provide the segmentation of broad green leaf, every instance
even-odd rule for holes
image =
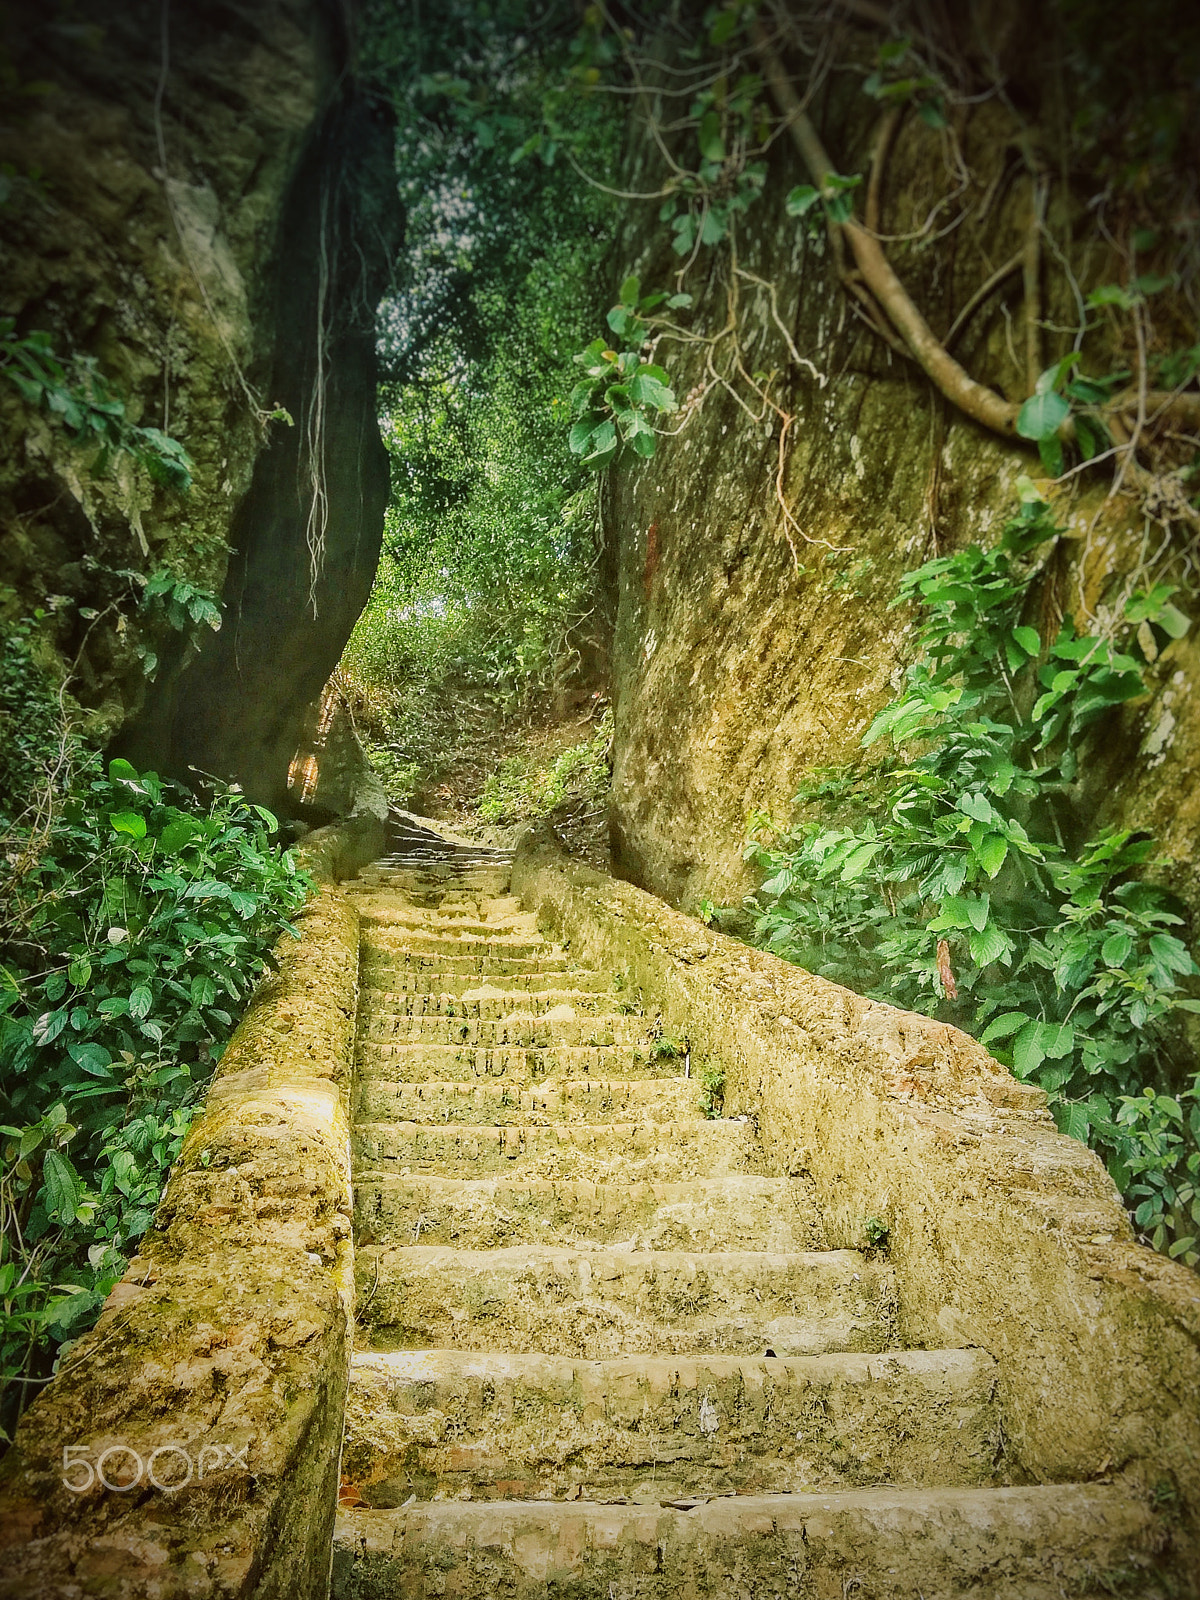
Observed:
[[[1025,401],[1019,412],[1016,427],[1018,434],[1027,439],[1038,441],[1053,437],[1070,413],[1069,403],[1060,395],[1052,391],[1032,396]]]
[[[989,1044],[1009,1038],[1021,1028],[1029,1024],[1031,1020],[1024,1012],[1013,1012],[1002,1014],[993,1019],[980,1035],[980,1043]]]
[[[641,285],[639,275],[630,275],[622,282],[619,292],[619,300],[623,306],[636,310],[639,304]]]
[[[789,216],[798,217],[805,216],[820,199],[820,191],[811,185],[799,185],[789,192],[785,204],[786,211]]]
[[[153,1003],[153,993],[149,986],[145,984],[136,985],[130,994],[128,1009],[130,1015],[136,1019],[141,1020],[148,1015]]]
[[[1016,1074],[1024,1080],[1028,1079],[1046,1057],[1041,1041],[1041,1025],[1034,1020],[1025,1024],[1016,1035],[1013,1047],[1013,1064]]]
[[[721,114],[715,110],[710,110],[702,117],[698,133],[698,141],[702,155],[709,161],[724,162],[726,154],[726,147],[721,132]]]
[[[1052,1024],[1044,1023],[1040,1025],[1040,1042],[1044,1055],[1050,1059],[1060,1059],[1070,1054],[1074,1048],[1074,1030],[1072,1024]]]
[[[673,390],[656,377],[643,370],[636,373],[630,381],[629,388],[632,398],[637,402],[654,406],[658,411],[671,412],[677,409],[677,401]]]
[[[140,839],[145,837],[147,830],[146,820],[137,812],[127,810],[119,812],[111,813],[109,819],[112,829],[116,832],[127,835],[135,839]]]
[[[108,1050],[96,1043],[87,1043],[68,1047],[68,1053],[82,1071],[93,1077],[104,1079],[112,1079],[111,1064],[112,1058]]]
[[[882,846],[882,841],[869,841],[860,844],[849,853],[842,865],[840,876],[841,882],[850,882],[860,878]]]
[[[1060,1105],[1054,1108],[1055,1120],[1060,1132],[1082,1142],[1086,1142],[1091,1124],[1086,1106],[1074,1105]]]
[[[139,793],[144,793],[140,775],[135,767],[125,759],[115,758],[109,762],[108,773],[110,782],[123,784]]]
[[[81,1198],[80,1185],[78,1175],[70,1162],[60,1151],[49,1149],[43,1156],[42,1174],[46,1200],[46,1209],[50,1216],[61,1221],[73,1220]]]
[[[1003,866],[1008,854],[1008,842],[1002,835],[995,833],[988,833],[975,851],[976,859],[990,878],[994,879]]]
[[[994,925],[990,925],[978,932],[972,931],[968,939],[968,947],[973,961],[981,968],[1005,959],[1011,954],[1012,946],[1010,939],[1000,928]]]
[[[1012,637],[1018,643],[1028,656],[1037,656],[1041,648],[1041,642],[1040,637],[1036,629],[1030,626],[1017,626],[1012,629]]]
[[[176,855],[196,838],[199,832],[197,825],[191,818],[181,816],[166,825],[159,834],[158,843],[160,850],[167,855]]]

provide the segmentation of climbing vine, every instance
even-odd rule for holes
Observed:
[[[603,362],[672,371],[671,348],[702,357],[699,373],[670,427],[648,405],[631,403],[624,382],[590,395],[573,431],[572,445],[591,467],[608,466],[624,443],[641,456],[653,454],[656,434],[683,430],[715,390],[727,393],[755,424],[772,419],[780,448],[775,494],[787,540],[810,537],[792,515],[784,488],[787,446],[795,421],[790,387],[803,372],[822,385],[826,376],[793,339],[793,310],[779,304],[779,286],[746,269],[745,216],[769,191],[766,177],[779,140],[792,144],[810,180],[792,187],[785,208],[805,235],[821,231],[851,314],[894,354],[918,367],[944,400],[994,434],[1036,444],[1045,471],[1057,478],[1107,463],[1115,486],[1136,493],[1144,510],[1167,527],[1199,528],[1190,455],[1200,440],[1194,325],[1186,307],[1196,288],[1197,238],[1168,155],[1178,141],[1187,74],[1157,61],[1158,76],[1177,86],[1155,100],[1150,125],[1133,125],[1121,87],[1132,40],[1085,20],[1086,7],[1059,7],[1051,21],[1059,64],[1077,97],[1077,121],[1053,159],[1021,111],[984,39],[954,46],[876,7],[852,6],[833,19],[823,10],[733,0],[705,11],[702,26],[656,9],[633,29],[599,3],[588,8],[558,95],[546,95],[543,131],[513,153],[564,149],[578,173],[605,188],[561,118],[567,94],[624,96],[643,141],[656,151],[658,188],[618,192],[629,202],[655,203],[679,264],[671,290],[652,282],[644,299],[659,309],[617,348],[595,343],[578,358],[597,379]],[[1013,255],[981,279],[942,335],[898,274],[889,253],[897,242],[924,248],[985,214],[1004,190],[1018,230]],[[907,232],[888,234],[882,218],[888,159],[908,118],[928,142],[931,162],[943,159],[954,183]],[[970,320],[1004,302],[1013,281],[1021,292],[1021,349],[1011,346],[1021,398],[972,373],[955,348]],[[815,107],[828,103],[838,79],[852,79],[877,116],[860,171],[848,170],[822,140]],[[1006,108],[1018,161],[985,186],[969,169],[964,152],[974,108],[993,100]],[[1073,183],[1089,183],[1105,246],[1103,271],[1117,267],[1121,281],[1106,281],[1072,246]],[[772,371],[749,357],[764,318],[782,338],[787,357]],[[723,292],[724,314],[708,332],[686,311],[704,297],[694,287]],[[1116,167],[1098,123],[1105,117],[1122,128],[1133,163]],[[1181,59],[1193,59],[1196,43],[1180,40]]]

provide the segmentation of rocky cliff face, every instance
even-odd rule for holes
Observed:
[[[614,850],[621,872],[677,904],[737,901],[750,885],[740,857],[748,814],[759,807],[786,818],[799,783],[813,768],[850,759],[868,722],[901,682],[911,615],[889,607],[903,571],[975,539],[989,543],[1015,508],[1018,475],[1043,476],[1033,447],[986,433],[943,400],[920,371],[867,327],[839,282],[825,229],[807,229],[785,212],[784,196],[810,178],[787,141],[774,145],[764,195],[739,229],[737,267],[713,250],[680,282],[667,230],[651,213],[631,229],[616,268],[641,273],[643,290],[684,286],[698,297],[688,325],[698,343],[660,345],[683,406],[654,460],[618,468],[609,486],[607,524],[616,612]],[[969,309],[973,294],[1028,236],[1031,184],[1016,155],[1022,121],[995,97],[957,122],[966,219],[940,243],[911,238],[888,244],[893,263],[940,338],[955,326],[954,353],[973,375],[1018,402],[1029,393],[1019,269]],[[1200,699],[1191,691],[1200,673],[1200,626],[1154,661],[1149,691],[1098,735],[1078,800],[1090,819],[1152,828],[1174,860],[1176,886],[1200,902]],[[1195,531],[1177,524],[1172,538],[1137,494],[1108,495],[1110,480],[1102,472],[1074,477],[1052,494],[1066,536],[1036,603],[1046,624],[1065,611],[1103,625],[1153,555],[1174,550],[1180,607],[1200,617],[1185,547]],[[878,188],[880,233],[913,235],[951,182],[947,138],[909,112],[895,131]],[[840,172],[869,173],[878,111],[843,80],[811,109]],[[1123,270],[1074,194],[1051,187],[1050,220],[1076,240],[1074,266],[1086,283],[1118,279]],[[760,374],[788,422],[756,401],[743,382],[716,383],[713,370],[732,374],[730,327],[737,323],[746,371]],[[1069,329],[1078,317],[1062,272],[1043,266],[1044,321]],[[650,142],[639,141],[628,173],[630,190],[653,190],[662,179]],[[1046,334],[1046,364],[1059,350]]]
[[[45,330],[59,356],[88,359],[123,401],[129,422],[161,429],[182,443],[193,461],[190,491],[157,484],[125,454],[97,473],[94,449],[79,449],[59,419],[0,384],[2,564],[12,610],[46,605],[43,648],[66,677],[95,737],[119,742],[133,759],[186,776],[189,766],[240,779],[255,797],[279,804],[305,708],[323,683],[371,586],[388,472],[374,422],[373,314],[399,239],[390,123],[354,86],[350,10],[329,0],[260,0],[242,7],[121,0],[82,24],[71,6],[20,4],[8,12],[12,87],[0,150],[13,175],[0,218],[7,242],[0,311],[15,318],[18,336]],[[221,630],[172,627],[161,604],[142,605],[142,578],[161,570],[222,596]]]

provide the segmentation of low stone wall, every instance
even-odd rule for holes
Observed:
[[[694,1063],[710,1056],[727,1071],[726,1112],[752,1114],[774,1173],[810,1173],[830,1224],[830,1245],[861,1244],[867,1219],[886,1221],[899,1290],[902,1342],[923,1347],[981,1347],[998,1361],[1006,1444],[1001,1470],[1015,1483],[1103,1479],[1118,1473],[1155,1496],[1173,1528],[1183,1592],[1194,1595],[1200,1548],[1200,1277],[1136,1244],[1117,1192],[1099,1160],[1080,1143],[1057,1134],[1040,1091],[1019,1083],[973,1039],[954,1028],[869,1000],[717,933],[640,890],[568,862],[547,839],[528,835],[517,853],[512,887],[583,960],[623,972],[662,1009],[666,1028],[688,1037]]]
[[[236,1032],[170,1178],[154,1226],[92,1331],[70,1350],[54,1380],[23,1418],[13,1447],[0,1465],[0,1598],[42,1600],[103,1596],[108,1600],[322,1600],[327,1591],[353,1310],[349,1111],[358,979],[358,915],[329,880],[354,854],[354,843],[328,828],[305,854],[322,886],[299,916],[300,941],[286,934],[277,948],[280,970],[263,981]]]

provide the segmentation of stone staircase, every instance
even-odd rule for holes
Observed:
[[[1159,1595],[1139,1558],[1154,1541],[1145,1507],[1114,1485],[1008,1485],[994,1362],[983,1350],[897,1349],[896,1287],[885,1255],[828,1238],[805,1179],[763,1175],[750,1120],[707,1120],[685,1048],[661,1038],[612,974],[584,970],[508,895],[504,860],[450,859],[379,865],[353,886],[364,928],[355,1141],[358,1337],[348,1404],[333,1589],[338,1600],[561,1596],[840,1600],[1058,1599],[1062,1596]]]

